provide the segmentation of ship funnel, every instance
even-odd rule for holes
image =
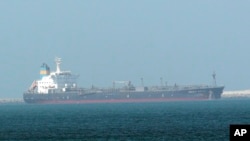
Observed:
[[[60,73],[61,72],[60,69],[60,65],[62,61],[61,58],[56,57],[55,59],[56,65],[56,73]]]
[[[50,70],[49,66],[45,63],[43,63],[40,68],[40,78],[44,78],[42,77],[50,75]]]

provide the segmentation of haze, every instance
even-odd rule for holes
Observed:
[[[160,77],[170,85],[175,83],[187,85],[192,84],[212,84],[212,72],[217,72],[217,85],[225,85],[225,90],[250,89],[250,66],[249,59],[250,45],[249,41],[250,25],[249,15],[250,11],[250,1],[216,0],[176,0],[172,1],[162,0],[153,1],[149,0],[107,0],[103,1],[91,0],[76,0],[72,1],[54,0],[43,0],[39,1],[27,0],[23,1],[15,0],[9,1],[0,1],[0,58],[1,68],[0,79],[1,89],[0,98],[21,98],[23,93],[39,75],[40,65],[44,62],[50,66],[51,70],[55,70],[54,60],[56,56],[62,58],[63,62],[61,66],[61,70],[70,70],[74,73],[81,75],[77,85],[87,88],[93,85],[99,87],[112,87],[112,80],[130,80],[135,85],[140,85],[142,76],[146,85],[160,85]]]

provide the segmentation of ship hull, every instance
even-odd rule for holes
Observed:
[[[135,91],[115,92],[102,92],[86,93],[82,93],[78,91],[64,92],[57,93],[41,94],[36,93],[26,92],[23,94],[23,98],[26,103],[42,103],[46,104],[65,103],[71,104],[78,103],[113,103],[136,102],[153,102],[174,101],[203,100],[216,99],[220,99],[223,91],[224,87],[215,87],[211,88],[195,89],[180,90],[168,91],[170,90],[154,91],[147,91],[139,92]]]

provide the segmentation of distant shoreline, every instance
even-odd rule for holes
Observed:
[[[9,103],[24,103],[23,99],[21,98],[5,98],[7,99],[3,98],[1,99],[0,100],[0,104]]]
[[[222,95],[220,96],[223,98],[250,98],[250,90],[237,90],[235,91],[224,91]]]

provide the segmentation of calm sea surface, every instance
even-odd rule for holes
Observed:
[[[174,102],[156,103],[129,103],[97,104],[51,105],[8,104],[0,104],[0,140],[101,140],[122,140],[126,141],[139,140],[182,141],[229,141],[229,124],[250,124],[250,99],[224,99],[213,101]]]

